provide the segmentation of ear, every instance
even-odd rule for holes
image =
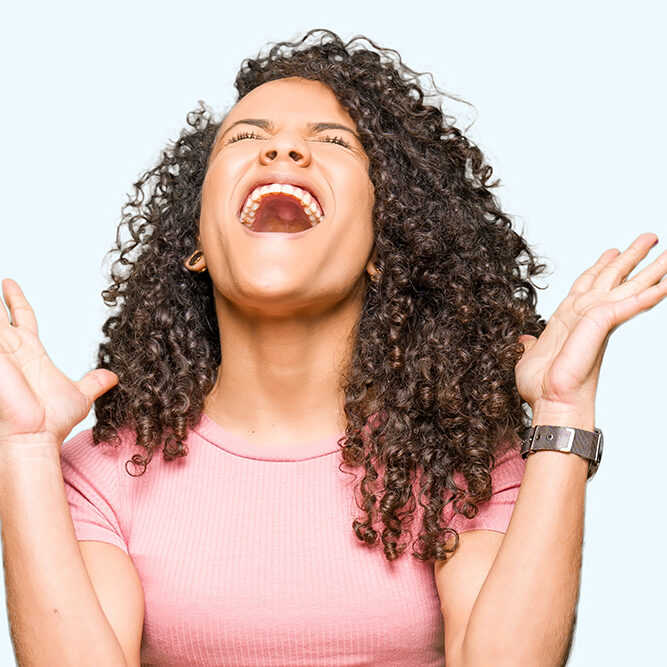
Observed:
[[[371,278],[375,277],[378,272],[378,270],[375,265],[377,258],[377,250],[374,245],[372,254],[366,266],[366,271]]]
[[[200,249],[198,249],[184,261],[184,265],[188,270],[192,272],[199,273],[206,271],[207,267],[206,260],[203,251]]]

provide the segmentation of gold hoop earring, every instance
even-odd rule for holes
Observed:
[[[202,273],[206,271],[208,267],[204,264],[202,268],[198,269],[194,269],[195,265],[200,262],[204,255],[202,250],[197,250],[187,259],[185,263],[187,268],[192,272],[197,273]]]

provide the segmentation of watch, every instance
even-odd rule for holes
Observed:
[[[526,459],[528,455],[536,451],[549,450],[573,453],[589,460],[589,466],[587,479],[591,479],[597,471],[601,460],[603,448],[603,435],[601,429],[596,429],[592,432],[574,428],[558,426],[538,425],[529,429],[522,443],[521,450],[521,456]]]

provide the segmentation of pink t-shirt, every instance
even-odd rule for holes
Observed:
[[[370,548],[356,538],[351,522],[361,514],[353,499],[354,476],[340,471],[340,434],[312,442],[283,446],[253,444],[231,434],[205,415],[187,438],[188,456],[168,462],[157,452],[143,477],[129,477],[123,466],[133,453],[144,452],[127,436],[117,451],[103,445],[93,447],[89,429],[63,444],[61,458],[66,489],[77,539],[110,542],[129,554],[138,572],[145,593],[145,616],[141,652],[142,665],[179,666],[337,667],[341,666],[424,667],[444,664],[444,628],[434,576],[434,561],[423,563],[412,557],[409,549],[394,564],[387,561],[380,548]],[[526,463],[512,450],[498,462],[492,473],[494,494],[472,521],[458,514],[452,525],[460,532],[477,528],[506,532]],[[411,528],[418,531],[418,513]]]

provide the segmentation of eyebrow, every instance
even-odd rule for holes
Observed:
[[[309,122],[306,126],[309,132],[315,134],[327,130],[342,130],[352,134],[359,142],[360,139],[356,132],[348,126],[339,123],[331,122]],[[256,126],[268,132],[275,132],[275,124],[271,121],[267,119],[260,119],[246,118],[234,122],[219,136],[219,141],[234,127],[241,124]]]

